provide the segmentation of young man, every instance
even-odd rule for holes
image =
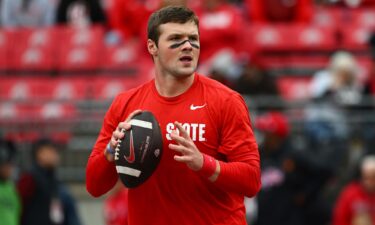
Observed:
[[[148,23],[148,39],[147,46],[155,65],[155,79],[140,87],[121,94],[115,98],[105,117],[103,126],[88,162],[86,174],[87,190],[94,196],[100,196],[107,192],[114,186],[118,179],[111,152],[117,144],[117,140],[123,136],[119,129],[130,129],[129,119],[141,110],[152,111],[161,126],[163,137],[163,157],[155,173],[142,185],[129,191],[129,225],[150,225],[179,224],[211,225],[226,224],[230,225],[245,224],[244,196],[253,197],[260,188],[259,154],[251,126],[247,107],[239,94],[212,80],[195,73],[200,50],[198,24],[198,19],[192,11],[183,7],[166,7],[152,14]]]

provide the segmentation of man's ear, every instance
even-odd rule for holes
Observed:
[[[153,56],[157,56],[157,51],[158,49],[155,42],[153,40],[149,39],[148,38],[147,44],[148,52]]]

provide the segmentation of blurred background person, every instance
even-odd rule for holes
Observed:
[[[258,206],[257,225],[269,225],[273,224],[284,225],[295,225],[302,224],[302,217],[299,206],[293,201],[297,193],[293,180],[290,179],[294,169],[287,160],[290,155],[291,149],[290,142],[288,142],[289,126],[288,122],[285,116],[278,112],[268,112],[257,117],[255,121],[255,127],[258,131],[259,147],[261,159],[261,171],[262,187],[256,199]]]
[[[352,54],[348,52],[342,51],[338,51],[332,55],[328,66],[326,70],[319,71],[314,75],[313,80],[311,84],[311,92],[312,98],[319,99],[329,98],[332,97],[334,101],[344,106],[348,106],[353,105],[360,103],[361,98],[360,73],[358,65],[356,60]]]
[[[256,62],[249,61],[251,62],[245,64],[243,71],[241,75],[237,81],[235,86],[235,90],[244,95],[259,96],[278,96],[278,91],[274,77],[271,76],[262,65]]]
[[[123,41],[128,42],[134,39],[141,38],[143,27],[146,27],[147,20],[153,10],[158,8],[161,0],[148,0],[144,1],[130,0],[113,0],[108,12],[108,18],[109,24],[111,28],[119,33]]]
[[[0,2],[1,18],[1,25],[4,27],[30,27],[34,28],[50,26],[54,24],[55,21],[56,9],[59,0],[3,0]]]
[[[369,48],[371,59],[371,63],[369,72],[367,80],[365,81],[364,94],[370,96],[375,96],[375,33],[372,33],[371,37],[369,40]]]
[[[324,148],[318,150],[309,143],[301,147],[297,147],[293,139],[298,137],[289,138],[290,131],[290,123],[284,114],[276,111],[272,111],[258,116],[255,120],[255,128],[261,133],[257,137],[259,138],[260,146],[262,177],[262,188],[260,192],[257,196],[258,208],[258,214],[256,224],[261,225],[281,224],[290,225],[327,224],[330,219],[330,208],[329,201],[322,195],[326,185],[333,173],[330,165],[334,159],[332,155],[332,151],[328,151]]]
[[[9,225],[19,225],[20,219],[20,215],[21,207],[19,198],[15,184],[14,184],[12,175],[13,175],[15,164],[14,165],[15,149],[13,143],[2,140],[0,140],[0,219],[0,224]]]
[[[269,22],[273,23],[292,22],[307,23],[311,21],[313,10],[313,0],[265,0],[261,1],[255,0],[244,0],[247,5],[248,15],[251,22],[261,22],[265,23]]]
[[[147,21],[152,12],[159,8],[171,5],[185,5],[193,6],[197,0],[146,0],[142,1],[136,0],[109,0],[112,1],[107,14],[109,27],[111,30],[110,34],[112,38],[116,38],[118,42],[127,44],[130,43],[142,43],[146,42],[147,35],[146,33]],[[146,57],[148,57],[147,47],[143,47],[139,52]]]
[[[128,203],[127,205],[128,199],[128,189],[124,187],[120,180],[119,180],[110,192],[108,197],[105,199],[104,204],[104,213],[105,225],[127,225],[128,223]]]
[[[102,25],[107,25],[106,16],[102,7],[99,0],[60,0],[57,8],[56,23],[62,25],[68,25],[73,27],[82,28],[87,28],[93,25],[101,24]]]
[[[333,225],[371,225],[375,224],[375,155],[366,155],[360,163],[360,176],[355,180],[346,185],[343,189],[338,199],[334,208]]]
[[[214,59],[216,54],[220,53],[222,51],[230,50],[235,51],[241,49],[242,45],[240,41],[243,33],[242,30],[244,26],[244,19],[239,9],[223,0],[205,0],[195,10],[200,19],[200,42],[203,47],[200,54],[200,61],[204,61]]]
[[[33,163],[31,171],[23,173],[18,183],[18,188],[22,201],[22,218],[21,225],[80,225],[79,218],[75,206],[75,201],[64,186],[58,181],[56,174],[60,159],[57,144],[48,139],[42,139],[35,142],[32,149],[32,155]]]
[[[311,100],[305,108],[305,122],[304,127],[306,136],[309,140],[312,146],[318,149],[325,149],[326,152],[331,152],[332,159],[335,164],[330,165],[336,167],[335,172],[346,170],[346,173],[337,173],[341,180],[347,180],[352,169],[353,171],[354,162],[351,149],[352,140],[356,138],[362,138],[360,135],[366,133],[366,124],[354,119],[363,117],[363,110],[362,106],[363,94],[362,95],[363,86],[361,82],[361,75],[357,61],[351,53],[344,51],[338,51],[331,56],[330,61],[326,69],[316,72],[310,84]]]
[[[357,63],[354,57],[348,52],[339,51],[332,55],[327,69],[315,73],[310,84],[311,101],[307,106],[305,110],[306,118],[306,131],[310,138],[314,139],[317,143],[334,142],[338,143],[343,140],[348,138],[350,134],[350,126],[347,122],[347,109],[355,109],[361,102],[362,95],[359,79],[359,73]]]
[[[375,100],[374,102],[375,94],[375,33],[372,33],[371,37],[369,41],[369,46],[371,61],[367,78],[365,80],[363,86],[364,86],[362,94],[364,98],[362,104],[363,102],[363,106],[361,109],[365,113],[370,112],[371,115],[375,110]],[[363,123],[363,130],[362,134],[364,138],[365,144],[365,150],[367,154],[375,154],[375,127],[373,123]]]

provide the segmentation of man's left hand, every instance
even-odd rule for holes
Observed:
[[[185,163],[188,167],[195,171],[197,171],[201,169],[203,165],[203,156],[201,152],[199,151],[187,132],[178,121],[174,123],[178,130],[180,135],[174,130],[171,134],[171,138],[178,144],[169,144],[169,148],[175,151],[180,153],[182,155],[175,155],[174,158],[176,161]]]

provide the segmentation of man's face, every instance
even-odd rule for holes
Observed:
[[[44,168],[48,168],[52,169],[57,167],[59,163],[60,158],[58,152],[59,151],[52,146],[43,146],[37,153],[36,157],[39,165]]]
[[[183,77],[191,75],[196,71],[200,51],[199,34],[197,25],[192,21],[184,24],[174,23],[169,23],[163,24],[159,27],[160,35],[157,47],[150,39],[148,43],[149,51],[153,56],[155,64],[163,75],[171,75],[175,77]]]
[[[366,190],[370,193],[375,193],[375,165],[370,165],[372,166],[363,167],[362,170],[362,184]]]
[[[13,164],[9,163],[5,163],[1,165],[0,166],[0,179],[8,180],[12,175],[14,167]]]

